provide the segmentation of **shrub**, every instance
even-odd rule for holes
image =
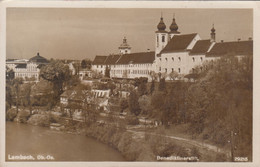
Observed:
[[[13,121],[16,116],[17,116],[17,112],[15,108],[12,108],[8,110],[6,114],[6,120],[11,121]]]
[[[30,124],[35,125],[45,126],[49,126],[50,122],[50,117],[48,115],[36,114],[34,116],[33,114],[27,122]]]
[[[27,123],[27,119],[28,120],[30,116],[30,112],[28,111],[23,110],[19,111],[15,119],[14,120],[15,122],[26,123]]]

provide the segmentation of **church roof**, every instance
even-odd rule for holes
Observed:
[[[107,56],[96,56],[93,62],[92,63],[92,64],[99,65],[105,64],[105,60],[107,59]]]
[[[111,55],[107,56],[106,61],[105,59],[105,64],[109,65],[112,64],[116,64],[116,63],[120,57],[122,55],[116,54],[118,55]]]
[[[173,36],[172,38],[164,48],[161,52],[162,53],[164,53],[173,52],[186,50],[189,44],[190,44],[197,34],[198,33],[193,33],[193,34],[177,35]]]
[[[196,43],[190,52],[191,55],[201,54],[205,54],[208,50],[212,43],[211,44],[210,40],[200,40],[196,42]]]
[[[31,60],[28,60],[34,62],[39,63],[48,63],[48,60],[45,58],[39,55],[41,54],[37,53],[37,55],[29,59]]]
[[[251,40],[252,41],[248,40],[250,41],[244,41],[228,42],[216,43],[212,48],[206,55],[207,57],[211,57],[225,55],[229,54],[240,55],[253,55],[253,41]]]
[[[140,64],[153,63],[153,62],[155,59],[155,52],[138,52],[140,53],[136,53],[126,54],[122,55],[116,64]]]

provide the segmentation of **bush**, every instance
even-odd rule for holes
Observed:
[[[48,126],[49,126],[50,122],[50,117],[48,115],[36,114],[34,116],[33,114],[27,122],[28,123],[33,125]]]
[[[9,121],[13,121],[16,116],[17,116],[17,112],[15,108],[12,108],[8,110],[6,114],[6,120]]]
[[[16,122],[23,123],[27,123],[27,119],[28,120],[30,116],[30,112],[28,111],[23,110],[19,111],[15,119],[13,120]]]

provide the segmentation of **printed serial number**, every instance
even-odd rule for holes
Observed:
[[[235,156],[234,161],[241,162],[247,162],[248,161],[248,157],[236,157]]]

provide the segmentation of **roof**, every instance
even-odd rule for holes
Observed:
[[[105,64],[109,65],[112,64],[116,64],[116,63],[120,57],[122,55],[116,54],[118,55],[111,55],[107,56],[107,59],[105,60]]]
[[[208,50],[212,43],[211,44],[210,40],[200,40],[196,42],[196,43],[190,52],[190,54],[205,54]]]
[[[94,64],[100,65],[104,64],[107,57],[108,56],[96,56],[93,62],[91,63]]]
[[[210,51],[210,52],[205,55],[209,57],[212,56],[218,56],[230,54],[241,55],[253,55],[253,42],[252,40],[250,41],[244,41],[228,42],[216,43]]]
[[[136,53],[126,54],[122,55],[116,64],[140,64],[153,63],[153,62],[155,59],[155,52],[138,52],[140,53]]]
[[[34,62],[39,63],[48,63],[49,61],[45,58],[39,55],[41,54],[37,53],[37,55],[29,59],[31,60],[28,60]]]
[[[161,53],[165,53],[179,51],[186,50],[186,49],[188,46],[190,44],[197,34],[198,33],[193,33],[193,34],[177,35],[173,36],[172,38],[164,48],[161,52]]]
[[[14,68],[27,68],[27,64],[19,64]]]

